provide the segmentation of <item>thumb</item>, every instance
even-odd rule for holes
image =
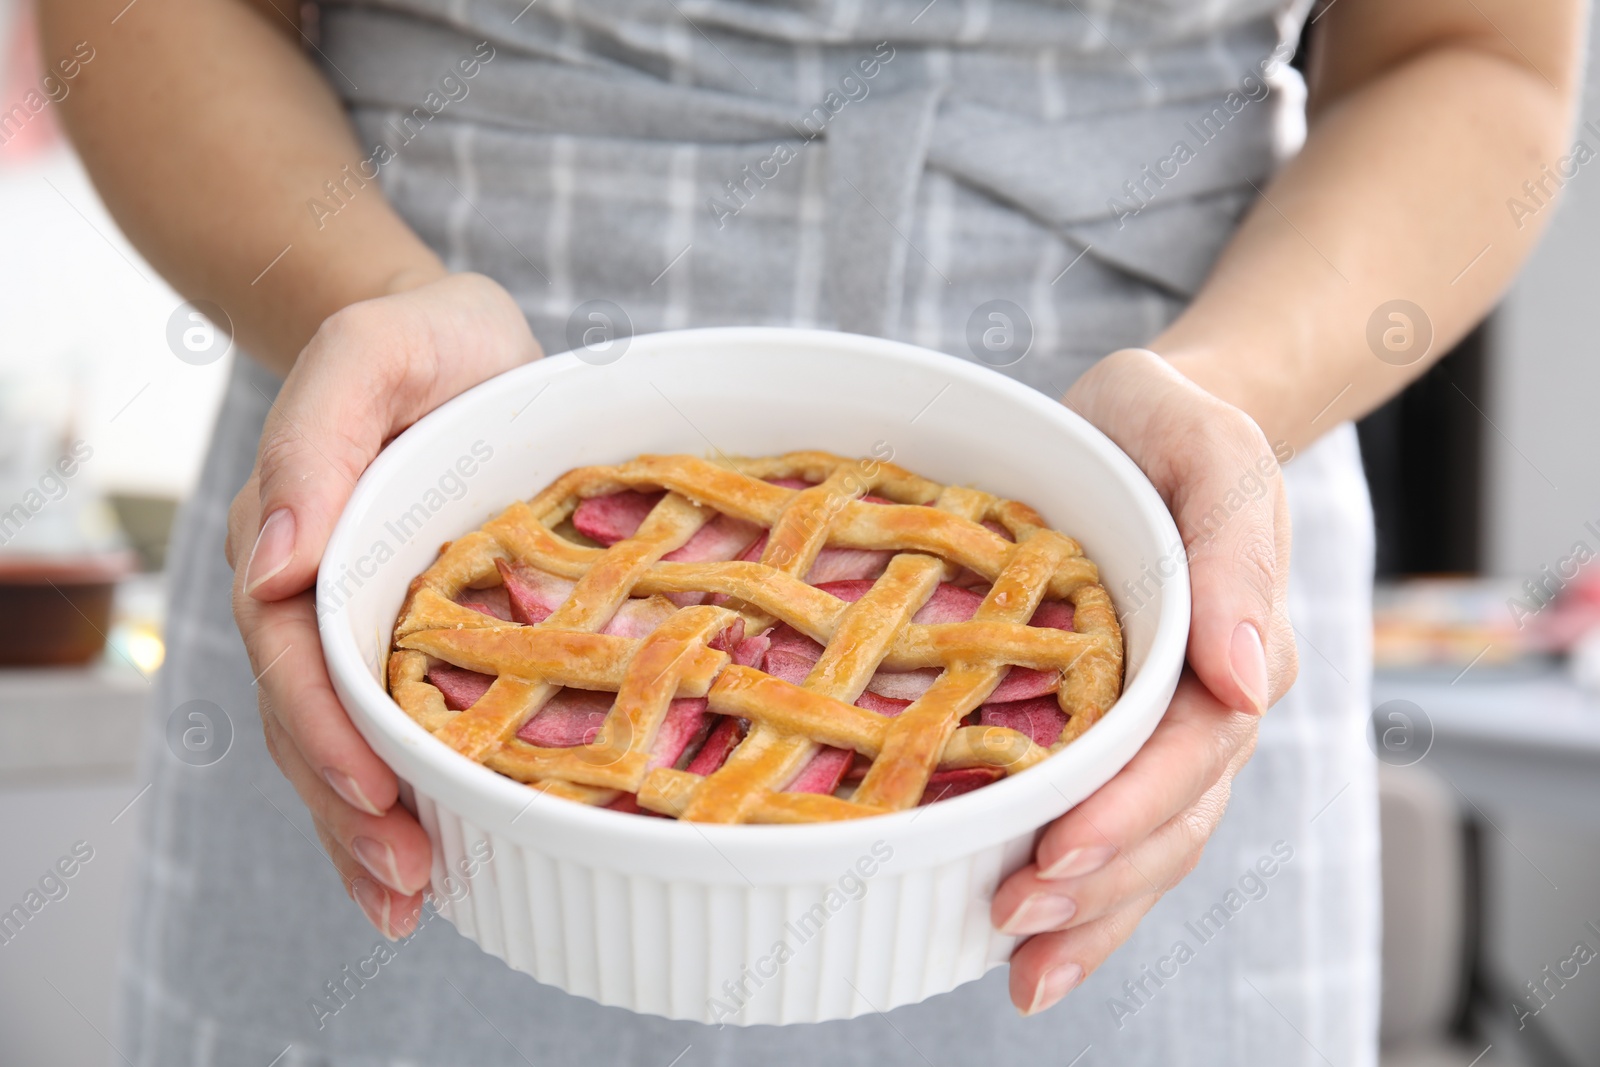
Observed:
[[[392,412],[384,397],[371,395],[363,382],[350,380],[334,366],[313,367],[306,361],[307,374],[296,380],[293,373],[273,405],[263,430],[256,468],[261,522],[245,566],[244,590],[258,600],[278,600],[311,587],[325,546],[360,474],[376,455],[392,424]],[[354,360],[331,361],[350,366]]]
[[[1197,451],[1192,472],[1174,501],[1174,512],[1189,556],[1193,606],[1188,659],[1199,678],[1219,701],[1234,709],[1262,713],[1289,682],[1274,678],[1268,664],[1277,661],[1293,678],[1293,643],[1284,612],[1289,550],[1288,519],[1276,460],[1264,440],[1225,440]]]

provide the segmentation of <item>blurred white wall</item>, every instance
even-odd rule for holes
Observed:
[[[132,249],[106,213],[76,159],[53,132],[54,104],[28,118],[23,135],[9,129],[0,161],[0,418],[58,419],[70,415],[70,432],[93,447],[93,458],[84,464],[84,478],[105,490],[171,496],[184,496],[195,481],[227,371],[228,357],[200,367],[180,360],[167,343],[168,320],[182,301]],[[18,0],[0,0],[0,111],[23,102],[42,77],[30,47],[12,34],[28,20]]]
[[[5,331],[0,350],[0,383],[53,406],[75,393],[79,403],[72,430],[95,450],[84,472],[105,490],[184,496],[195,480],[220,398],[229,357],[201,367],[184,363],[167,347],[167,320],[181,300],[120,236],[74,157],[62,148],[18,166],[0,166],[0,204],[4,204],[4,242],[0,246],[0,318]]]
[[[1522,1021],[1540,1028],[1577,1067],[1600,1066],[1600,975],[1594,966],[1580,966],[1577,977],[1559,986],[1543,968],[1572,970],[1563,962],[1574,957],[1579,941],[1593,951],[1600,941],[1588,924],[1600,925],[1600,870],[1595,862],[1600,853],[1600,834],[1592,818],[1540,819],[1525,815],[1498,817],[1483,829],[1485,893],[1488,914],[1483,947],[1493,974],[1511,1001],[1489,1003],[1488,1014],[1505,1026],[1508,1042],[1515,1041],[1516,1023]],[[1547,1007],[1528,993],[1526,982],[1546,983]],[[1527,1011],[1539,1010],[1536,1019],[1523,1020],[1516,1005]]]
[[[1600,527],[1600,300],[1600,160],[1592,160],[1567,182],[1561,203],[1541,245],[1502,308],[1490,370],[1487,440],[1487,568],[1497,575],[1527,577],[1569,553],[1575,540],[1586,539],[1591,550],[1600,550],[1600,540],[1583,528],[1591,519]],[[1580,117],[1600,128],[1600,72],[1591,58]],[[1574,134],[1600,153],[1600,136],[1582,128]],[[1599,19],[1590,26],[1590,57],[1600,36]],[[1539,177],[1537,166],[1527,176]]]

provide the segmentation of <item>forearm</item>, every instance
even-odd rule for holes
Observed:
[[[359,186],[347,179],[363,158],[339,102],[300,48],[297,35],[271,7],[254,8],[239,0],[160,0],[123,7],[127,0],[46,0],[41,9],[45,55],[69,54],[78,40],[96,48],[61,107],[72,138],[115,219],[143,255],[187,298],[211,300],[226,310],[241,346],[279,371],[285,371],[325,317],[347,304],[425,281],[444,272],[437,258],[393,212],[373,179]],[[318,220],[307,207],[331,179],[351,191],[336,217]]]
[[[1552,212],[1514,221],[1505,202],[1566,152],[1571,99],[1534,70],[1466,43],[1444,43],[1405,59],[1340,98],[1315,120],[1304,149],[1266,188],[1191,307],[1150,345],[1192,379],[1253,415],[1271,441],[1299,448],[1340,422],[1369,412],[1421,373],[1476,323],[1502,293]],[[1369,321],[1381,304],[1406,299],[1423,309],[1433,334],[1426,356],[1401,351],[1381,360],[1369,344]]]

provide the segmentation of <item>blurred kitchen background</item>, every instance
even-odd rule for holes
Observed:
[[[130,854],[138,829],[137,741],[153,674],[161,665],[162,577],[167,534],[175,508],[194,485],[227,370],[227,356],[202,365],[179,360],[168,343],[168,321],[181,301],[136,254],[111,221],[61,136],[44,96],[29,6],[0,0],[0,551],[0,891],[0,913],[44,903],[20,930],[0,916],[0,1063],[8,1067],[94,1067],[119,1060],[106,1041]]]
[[[1579,171],[1540,252],[1494,317],[1416,385],[1361,427],[1380,535],[1374,745],[1384,762],[1385,1067],[1600,1066],[1600,925],[1600,564],[1579,566],[1600,553],[1600,366],[1594,309],[1600,266],[1600,176]],[[107,1040],[124,890],[140,817],[137,739],[152,675],[161,665],[162,575],[171,516],[193,486],[230,357],[206,341],[185,345],[182,302],[133,251],[107,215],[53,122],[53,107],[25,105],[40,80],[30,13],[15,0],[0,0],[0,110],[0,156],[0,508],[0,604],[0,912],[26,901],[79,841],[93,857],[44,887],[43,904],[20,931],[0,925],[0,1062],[10,1067],[88,1067],[117,1059]],[[1583,118],[1600,117],[1593,71]],[[254,709],[238,708],[235,729],[253,729]]]

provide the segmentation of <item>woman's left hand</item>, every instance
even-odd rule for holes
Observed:
[[[1252,418],[1200,388],[1152,352],[1130,348],[1103,359],[1072,387],[1064,400],[1125,450],[1151,479],[1172,512],[1187,550],[1193,605],[1187,665],[1171,704],[1147,743],[1123,769],[1099,790],[1045,829],[1031,864],[1009,877],[997,892],[990,914],[1001,931],[1030,936],[1011,957],[1010,994],[1018,1009],[1028,1015],[1055,1004],[1124,942],[1161,895],[1192,871],[1225,809],[1233,777],[1253,752],[1260,714],[1293,683],[1297,670],[1294,636],[1285,611],[1291,528],[1276,454]]]

